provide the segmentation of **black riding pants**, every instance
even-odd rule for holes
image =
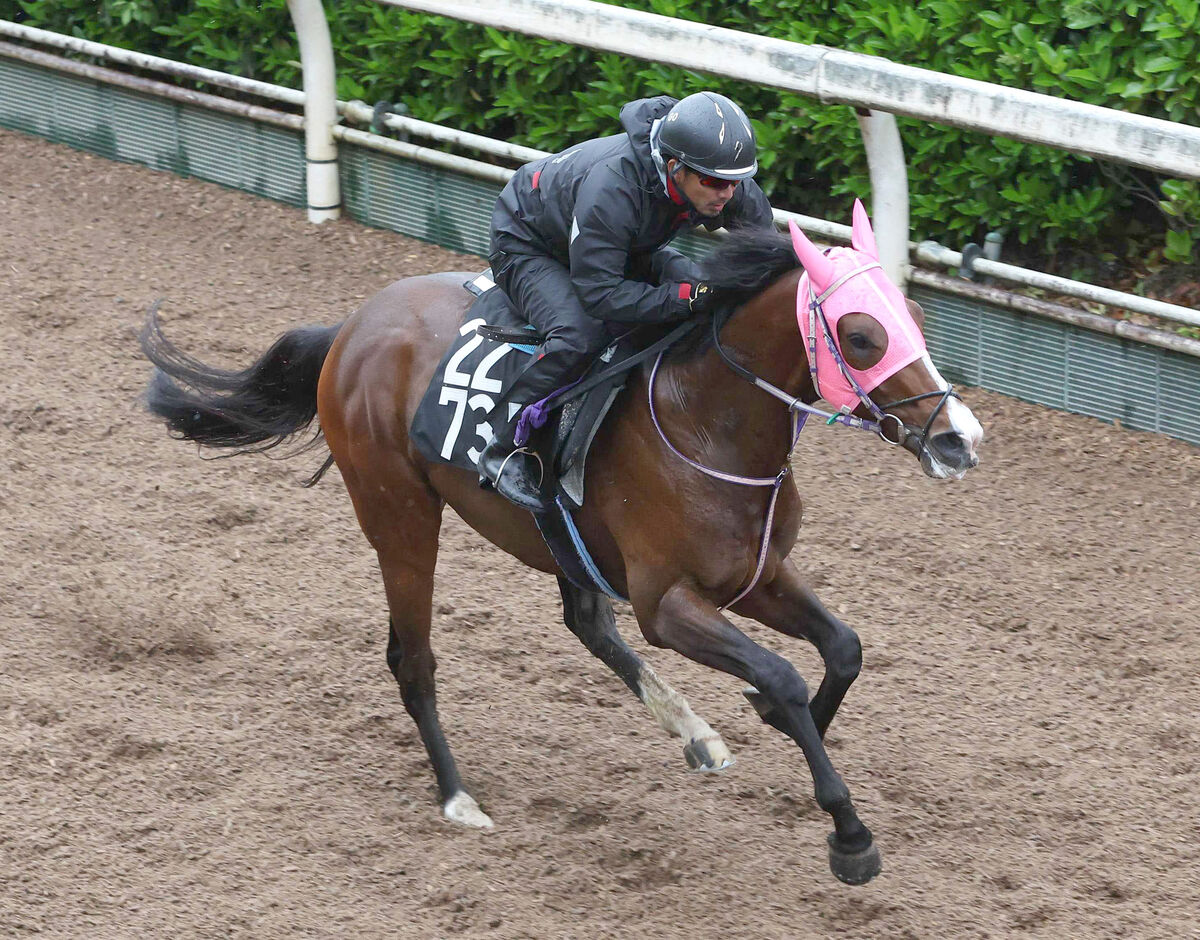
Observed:
[[[578,379],[592,359],[612,343],[614,336],[629,329],[627,325],[605,322],[587,314],[580,303],[566,267],[552,257],[495,252],[490,258],[494,280],[533,327],[546,338],[527,367],[504,394],[505,400],[531,403],[541,400],[554,391]]]

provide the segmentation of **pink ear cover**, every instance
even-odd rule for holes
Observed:
[[[880,260],[872,227],[867,213],[860,199],[855,199],[853,208],[851,244],[853,248],[864,253],[876,261]]]
[[[801,264],[810,277],[812,284],[819,295],[835,278],[833,265],[821,250],[813,244],[793,220],[789,220],[789,228],[794,250]]]

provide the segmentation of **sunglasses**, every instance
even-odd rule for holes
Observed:
[[[720,190],[730,186],[736,187],[740,181],[738,180],[728,180],[706,175],[697,174],[698,182],[704,187],[716,190]]]

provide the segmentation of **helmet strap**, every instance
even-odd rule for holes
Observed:
[[[691,202],[680,188],[675,184],[675,179],[684,168],[684,164],[676,158],[671,158],[675,160],[675,168],[666,174],[667,184],[667,193],[670,199],[675,203],[679,205],[685,205],[693,209]]]

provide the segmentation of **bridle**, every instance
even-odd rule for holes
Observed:
[[[790,470],[790,461],[798,438],[810,414],[824,418],[827,426],[836,424],[873,432],[890,445],[903,447],[919,457],[926,452],[928,435],[933,423],[951,397],[959,398],[952,384],[943,390],[934,390],[894,401],[882,406],[877,405],[851,373],[829,327],[822,304],[840,287],[853,277],[881,266],[877,261],[844,273],[818,296],[807,278],[809,301],[808,362],[814,393],[819,394],[816,352],[818,324],[828,349],[840,372],[861,402],[873,415],[874,420],[857,417],[846,408],[838,412],[824,411],[777,387],[735,361],[720,343],[719,333],[729,318],[712,317],[713,344],[719,355],[734,373],[787,405],[792,418],[791,442],[781,469],[774,477],[745,477],[708,468],[680,452],[667,437],[658,419],[654,403],[654,391],[658,370],[666,350],[659,351],[652,368],[648,384],[649,411],[658,434],[671,452],[694,469],[716,479],[740,485],[772,487],[755,571],[749,583],[737,596],[718,609],[723,610],[731,607],[750,593],[757,583],[765,566],[778,495]],[[931,398],[940,397],[923,426],[918,429],[888,410]],[[884,430],[889,419],[895,422],[897,440],[889,439]]]
[[[713,343],[720,355],[734,372],[785,403],[790,409],[824,417],[826,425],[841,424],[846,426],[875,432],[882,440],[894,446],[903,446],[919,457],[927,448],[927,439],[932,425],[951,397],[960,398],[953,385],[893,401],[881,406],[876,403],[853,376],[837,344],[824,312],[823,304],[835,291],[855,276],[882,267],[877,261],[847,271],[818,295],[814,291],[810,279],[805,280],[808,292],[808,363],[814,393],[819,395],[817,356],[817,338],[818,326],[824,342],[841,375],[859,400],[873,416],[874,420],[859,419],[851,414],[848,409],[835,413],[822,411],[777,388],[734,361],[720,344],[719,331],[723,323],[713,322]],[[934,397],[940,398],[920,428],[904,421],[889,410]],[[892,439],[885,432],[889,419],[894,423],[897,439]]]

